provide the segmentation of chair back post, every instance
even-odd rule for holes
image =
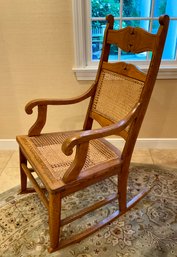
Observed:
[[[96,90],[100,75],[103,63],[105,60],[107,63],[108,59],[110,50],[110,44],[107,43],[107,39],[108,31],[111,29],[113,29],[114,21],[114,17],[111,15],[109,15],[106,17],[107,23],[104,33],[103,44],[102,51],[100,59],[98,68],[97,73],[94,84],[95,84],[95,90],[90,100],[89,106],[88,108],[86,117],[84,122],[83,129],[84,130],[88,130],[92,128],[93,120],[90,116],[90,112],[92,107],[93,102]]]
[[[165,42],[169,24],[169,16],[167,15],[163,15],[165,16],[160,16],[159,20],[160,26],[156,35],[156,43],[154,48],[153,51],[152,57],[149,68],[146,78],[145,85],[145,90],[143,90],[143,94],[146,95],[146,101],[148,106],[148,104],[150,99],[154,86],[156,80],[160,65],[164,47]]]
[[[106,28],[104,33],[103,44],[102,51],[99,64],[97,73],[95,81],[97,85],[99,79],[103,63],[103,62],[107,62],[109,57],[110,49],[110,44],[108,44],[107,39],[109,30],[112,30],[113,29],[114,21],[114,17],[111,15],[107,15],[109,16],[106,16],[107,23]]]
[[[129,165],[133,151],[139,132],[142,123],[149,103],[156,80],[162,56],[166,38],[169,24],[169,16],[167,15],[163,15],[165,16],[160,16],[159,20],[160,26],[156,35],[156,42],[155,46],[153,50],[153,53],[148,72],[146,78],[140,101],[142,103],[141,106],[139,115],[130,128],[127,140],[126,141],[122,154],[122,159]]]

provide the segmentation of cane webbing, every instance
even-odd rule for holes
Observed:
[[[114,72],[108,71],[103,69],[101,72],[95,97],[91,111],[96,113],[113,122],[117,122],[125,117],[132,109],[138,101],[140,97],[144,84],[144,83],[138,80],[133,79],[123,75],[118,74]]]
[[[66,171],[69,167],[74,159],[75,150],[71,156],[67,156],[62,152],[61,148],[62,144],[67,137],[72,135],[72,133],[51,133],[49,134],[43,134],[39,136],[31,137],[27,136],[23,137],[23,143],[29,147],[34,156],[40,160],[42,167],[46,166],[47,168],[52,174],[56,179],[62,179]],[[101,163],[106,162],[109,160],[120,158],[117,154],[100,140],[91,140],[89,145],[88,154],[86,161],[83,168],[81,172],[83,172],[89,168]]]

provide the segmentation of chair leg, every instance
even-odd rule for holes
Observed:
[[[123,172],[119,175],[118,180],[118,194],[119,200],[118,198],[119,204],[119,209],[120,213],[122,213],[126,212],[127,206],[127,183],[128,177],[126,173]]]
[[[21,185],[21,189],[20,193],[25,193],[27,189],[27,177],[25,173],[22,168],[21,164],[23,163],[27,165],[27,160],[23,153],[22,153],[21,149],[19,149],[19,153],[20,165],[20,171]]]
[[[151,189],[145,187],[136,195],[129,201],[127,203],[127,189],[129,169],[124,167],[124,169],[122,169],[121,173],[118,177],[118,193],[119,209],[120,215],[124,214],[127,211],[133,207],[145,196],[149,193]]]
[[[48,209],[49,215],[49,227],[50,239],[50,243],[49,252],[53,252],[58,249],[59,245],[60,226],[61,208],[61,198],[60,193],[49,193],[49,211]]]

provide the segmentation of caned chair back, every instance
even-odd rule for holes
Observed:
[[[163,42],[165,39],[166,32],[164,28],[164,19],[159,19],[160,25],[157,34],[152,34],[141,28],[128,27],[118,30],[114,30],[113,28],[114,18],[110,14],[107,18],[108,23],[105,31],[102,55],[95,84],[95,94],[91,101],[88,117],[98,122],[102,126],[106,126],[118,122],[124,118],[138,103],[142,103],[142,113],[139,124],[139,129],[143,119],[155,82],[161,59],[163,48]],[[135,54],[147,52],[147,56],[151,56],[151,60],[149,62],[149,66],[146,73],[140,70],[140,68],[132,64],[124,62],[109,62],[110,49],[111,45],[116,45],[124,51],[130,53]],[[130,125],[120,134],[125,138],[127,138]]]

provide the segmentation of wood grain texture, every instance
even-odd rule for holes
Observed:
[[[124,51],[134,53],[139,53],[147,51],[153,51],[155,47],[157,38],[156,35],[153,35],[144,30],[140,28],[127,27],[125,28],[120,30],[114,31],[116,30],[110,30],[108,34],[108,38],[107,40],[109,44],[115,44],[119,47]]]
[[[131,78],[133,78],[140,81],[145,82],[146,78],[146,74],[143,72],[138,68],[135,65],[123,62],[117,62],[113,63],[103,62],[102,68],[107,70],[111,71],[127,76]]]

